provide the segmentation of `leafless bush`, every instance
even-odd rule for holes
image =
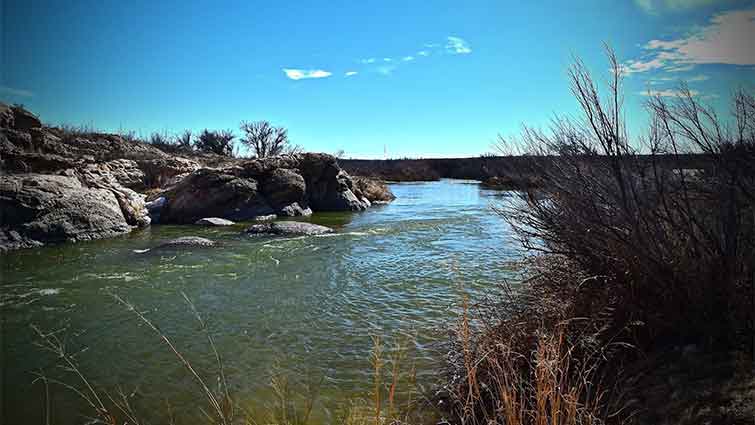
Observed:
[[[586,66],[577,59],[568,73],[572,91],[581,108],[581,117],[555,117],[549,132],[525,126],[520,146],[531,159],[531,170],[522,170],[523,175],[541,175],[542,186],[520,193],[519,201],[499,208],[500,213],[509,221],[526,247],[541,254],[533,277],[495,304],[483,303],[474,317],[465,306],[449,357],[450,374],[445,391],[449,413],[456,423],[556,424],[620,422],[633,412],[622,403],[629,382],[616,377],[624,362],[640,352],[693,344],[722,352],[737,350],[753,353],[755,234],[755,97],[742,91],[733,96],[732,118],[722,119],[683,86],[679,98],[652,97],[646,106],[652,118],[649,132],[636,143],[630,142],[624,121],[621,64],[610,49],[606,49],[612,70],[606,97],[602,97]],[[504,146],[513,146],[510,140],[501,140]]]
[[[753,316],[753,266],[755,262],[755,138],[755,104],[752,94],[741,92],[734,95],[732,120],[723,120],[683,85],[677,98],[652,97],[647,105],[652,125],[637,147],[627,137],[621,96],[622,68],[612,51],[607,51],[612,68],[607,97],[603,98],[586,67],[578,59],[569,71],[571,88],[582,109],[581,118],[555,117],[549,133],[525,126],[522,138],[530,152],[543,156],[539,165],[547,182],[543,189],[526,193],[520,206],[501,210],[528,247],[550,253],[560,253],[574,259],[589,273],[610,276],[622,304],[615,313],[625,323],[640,321],[646,324],[636,337],[641,345],[702,344],[722,350],[744,347],[752,352]],[[641,147],[648,151],[647,155],[637,154]]]
[[[248,147],[257,158],[263,158],[287,154],[291,154],[301,152],[301,148],[297,145],[293,145],[288,138],[287,129],[273,126],[267,121],[258,121],[254,122],[242,122],[240,127],[244,134],[241,142]]]

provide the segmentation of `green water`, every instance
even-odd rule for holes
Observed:
[[[227,228],[201,228],[189,226],[156,226],[121,238],[19,251],[0,257],[2,320],[3,424],[44,423],[44,386],[32,383],[35,371],[42,369],[50,376],[78,383],[72,376],[54,367],[55,359],[38,348],[31,324],[48,331],[58,330],[90,379],[111,392],[119,385],[133,395],[131,403],[153,413],[148,415],[164,422],[167,401],[183,423],[197,422],[207,404],[195,382],[157,336],[111,296],[116,294],[128,300],[166,333],[214,388],[215,358],[181,293],[188,295],[205,318],[225,363],[227,377],[237,402],[246,409],[264,410],[273,400],[270,385],[271,370],[320,383],[314,416],[323,423],[331,423],[347,399],[366,396],[370,389],[371,334],[388,339],[412,335],[411,354],[416,357],[420,383],[430,386],[437,376],[443,346],[463,292],[474,297],[493,290],[504,278],[513,276],[511,263],[522,256],[509,227],[489,207],[507,201],[505,194],[482,189],[474,182],[444,180],[431,183],[391,185],[397,201],[355,214],[317,214],[310,220],[337,228],[337,234],[318,237],[284,238],[245,237],[239,234],[243,226]],[[71,392],[50,386],[53,424],[85,423],[88,412]],[[223,242],[221,248],[189,249],[137,255],[133,250],[148,248],[175,236],[198,235]]]

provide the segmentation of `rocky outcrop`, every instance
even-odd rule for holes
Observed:
[[[88,240],[116,236],[153,223],[191,224],[208,217],[202,224],[214,220],[249,221],[311,215],[313,211],[360,211],[370,206],[372,201],[387,199],[386,187],[373,186],[366,182],[356,182],[341,169],[333,155],[311,153],[250,160],[237,159],[208,154],[189,154],[185,157],[168,154],[151,145],[120,135],[96,133],[83,129],[45,127],[36,116],[21,107],[0,104],[0,228],[0,249],[12,249],[37,246],[49,242]]]
[[[178,183],[161,194],[167,199],[158,219],[162,223],[192,223],[203,217],[217,217],[237,221],[255,220],[262,216],[308,216],[314,211],[361,211],[370,206],[370,201],[362,194],[354,194],[355,187],[350,176],[339,169],[335,157],[325,154],[305,153],[264,159],[240,161],[236,165],[219,169],[203,168],[191,173]]]
[[[323,226],[309,223],[288,221],[270,223],[256,224],[249,227],[243,232],[250,235],[268,235],[291,236],[309,236],[333,233],[333,229]]]

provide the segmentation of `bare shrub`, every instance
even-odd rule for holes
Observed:
[[[230,157],[234,155],[234,147],[233,140],[235,137],[232,131],[228,130],[216,131],[212,131],[205,129],[198,135],[194,143],[195,149],[200,152],[211,153]]]
[[[632,142],[625,127],[622,92],[623,67],[610,49],[606,50],[612,70],[604,98],[583,62],[576,60],[569,72],[570,87],[581,108],[580,117],[556,116],[547,132],[525,125],[519,145],[502,139],[502,146],[520,146],[531,160],[522,175],[542,175],[541,186],[521,192],[518,201],[498,208],[528,249],[544,254],[534,280],[527,282],[495,304],[481,305],[477,328],[472,326],[465,307],[449,358],[450,375],[446,389],[452,416],[456,423],[556,424],[563,423],[619,423],[632,412],[622,409],[622,397],[629,383],[616,375],[624,361],[630,361],[639,351],[665,350],[691,345],[725,353],[737,351],[753,354],[755,310],[753,284],[755,257],[755,100],[751,93],[739,92],[733,97],[732,118],[721,118],[683,85],[677,98],[652,97],[647,104],[652,123],[645,136]]]
[[[626,134],[621,94],[622,68],[614,54],[608,50],[612,71],[607,98],[602,98],[584,63],[577,61],[570,71],[571,88],[583,111],[581,119],[555,118],[549,134],[526,126],[522,138],[531,151],[544,156],[540,164],[547,182],[542,190],[526,192],[521,207],[502,210],[528,247],[551,253],[562,253],[574,259],[588,272],[612,277],[623,306],[616,313],[626,322],[639,320],[645,323],[641,345],[700,344],[719,349],[744,348],[750,349],[754,310],[752,300],[755,247],[755,172],[751,165],[755,159],[753,95],[741,91],[733,98],[733,119],[726,122],[682,85],[678,98],[652,97],[648,104],[652,125],[638,147],[633,146]],[[640,145],[650,152],[646,155],[638,155]]]
[[[257,121],[255,122],[242,122],[240,127],[244,134],[241,142],[249,148],[255,157],[260,158],[272,157],[284,154],[292,154],[301,152],[302,149],[298,146],[291,143],[288,137],[287,128],[272,126],[268,121]]]

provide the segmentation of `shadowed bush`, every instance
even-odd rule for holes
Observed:
[[[511,224],[526,248],[544,254],[536,278],[509,293],[499,304],[481,306],[480,326],[470,328],[470,321],[464,318],[455,335],[446,394],[450,413],[457,423],[558,424],[621,422],[629,416],[631,409],[622,410],[622,393],[629,390],[618,373],[623,361],[629,361],[639,352],[668,351],[680,346],[702,347],[721,353],[744,352],[753,358],[755,310],[753,283],[755,260],[755,112],[755,96],[741,91],[732,98],[732,117],[724,120],[683,85],[677,98],[652,97],[646,105],[652,122],[645,136],[633,142],[627,136],[622,105],[622,66],[609,48],[611,71],[606,98],[602,97],[587,68],[578,59],[568,72],[572,91],[582,110],[580,118],[555,117],[549,132],[525,126],[520,146],[534,161],[524,175],[540,172],[543,187],[521,192],[518,201],[499,208],[499,212]],[[694,153],[703,165],[692,169],[680,167]]]
[[[235,137],[231,130],[213,131],[205,129],[199,135],[195,141],[194,144],[195,149],[200,152],[217,154],[218,155],[231,157],[234,156],[234,145],[233,140]]]

